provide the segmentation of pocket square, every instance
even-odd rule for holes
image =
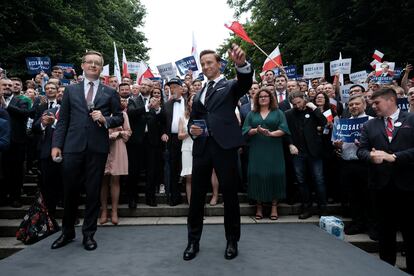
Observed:
[[[407,125],[402,125],[401,128],[408,129],[412,128],[410,125],[406,124]]]
[[[222,87],[220,88],[219,88],[215,91],[219,91],[224,89],[226,87]]]

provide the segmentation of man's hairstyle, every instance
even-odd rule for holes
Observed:
[[[317,80],[319,84],[320,80],[319,78],[312,78],[311,81],[312,82],[316,80],[316,82]]]
[[[17,81],[21,83],[22,85],[22,80],[20,78],[16,77],[11,77],[10,80],[13,81]]]
[[[266,76],[267,72],[272,72],[273,75],[275,75],[275,72],[272,70],[268,70],[264,72],[266,73],[265,74]]]
[[[58,70],[62,70],[63,72],[63,69],[59,66],[56,65],[52,67],[52,71]]]
[[[89,50],[91,51],[87,51],[83,56],[82,58],[82,62],[83,64],[86,60],[86,56],[91,55],[98,55],[101,59],[102,67],[104,64],[104,60],[103,56],[100,52],[92,50]]]
[[[119,83],[119,88],[124,87],[122,86],[126,86],[130,87],[130,84],[125,82],[124,82],[120,84]]]
[[[220,62],[221,60],[220,56],[214,51],[212,50],[203,50],[200,54],[200,61],[202,57],[203,56],[208,54],[212,54],[214,55],[217,62]]]
[[[366,101],[364,96],[362,95],[353,95],[348,99],[348,103],[356,99],[360,99],[363,103],[365,105],[366,105]]]
[[[383,87],[373,93],[371,97],[371,100],[373,100],[379,97],[383,97],[387,99],[394,98],[395,102],[397,102],[397,95],[396,91],[392,88],[388,87]]]
[[[196,79],[192,81],[192,84],[195,84],[197,82],[203,83],[202,82],[200,79]]]
[[[265,92],[269,97],[270,102],[269,103],[269,109],[272,111],[278,108],[278,104],[275,97],[273,92],[271,90],[264,87],[263,87],[256,93],[254,97],[254,101],[253,112],[260,112],[259,97],[259,95],[263,92]]]
[[[109,79],[116,78],[118,77],[114,75],[110,75],[108,78]]]
[[[291,102],[294,100],[292,99],[299,98],[305,99],[305,93],[304,93],[300,91],[296,90],[297,91],[291,91],[293,92],[289,93],[289,101]]]
[[[358,84],[355,84],[351,86],[350,89],[350,90],[354,88],[355,87],[360,87],[363,93],[364,92],[366,91],[364,87],[362,85]]]
[[[52,82],[47,82],[45,85],[45,89],[46,87],[46,86],[51,85],[53,85],[57,91],[59,87],[59,86]]]
[[[284,78],[287,83],[288,79],[286,76],[286,75],[281,74],[277,76],[276,76],[275,80],[279,78]]]

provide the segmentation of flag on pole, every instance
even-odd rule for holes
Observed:
[[[262,68],[262,71],[265,71],[270,70],[278,66],[282,66],[282,60],[279,48],[279,44],[272,52],[265,61]]]
[[[194,30],[192,33],[192,47],[191,54],[194,58],[196,60],[197,68],[199,68],[199,70],[195,72],[193,72],[193,79],[196,79],[198,75],[198,71],[201,71],[201,68],[199,56],[197,49],[197,45],[194,33]]]
[[[104,66],[103,65],[103,69],[100,75],[100,76],[104,78],[104,84],[107,84],[105,85],[109,84],[109,75],[110,77],[109,68],[109,64],[108,64]]]
[[[126,77],[130,78],[130,75],[128,71],[128,64],[125,53],[124,49],[123,48],[122,61],[122,77]]]
[[[115,42],[113,42],[114,46],[114,76],[116,76],[118,80],[118,83],[121,83],[121,74],[119,62],[116,46]]]
[[[342,73],[341,75],[340,73],[339,78],[340,85],[344,85],[344,77]],[[342,55],[340,51],[339,56],[339,60],[342,60]]]
[[[329,109],[324,112],[323,113],[323,114],[327,120],[328,122],[329,123],[333,121],[333,115],[331,109]]]
[[[235,21],[234,20],[230,26],[229,27],[226,23],[224,26],[232,31],[238,36],[247,42],[254,45],[255,44],[252,39],[248,36],[243,27],[239,22]]]
[[[373,55],[372,57],[379,62],[381,62],[384,55],[383,53],[377,50],[375,50]]]
[[[380,64],[382,63],[377,60],[375,58],[370,64],[373,69],[376,69],[376,67],[379,63]]]
[[[137,84],[141,84],[142,80],[142,79],[147,78],[153,78],[154,76],[150,69],[147,65],[147,64],[142,61],[140,61],[139,71],[137,73]]]

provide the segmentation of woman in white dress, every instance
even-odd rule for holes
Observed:
[[[192,105],[195,94],[191,94],[188,99],[186,106],[186,110],[184,116],[180,118],[179,123],[179,128],[178,139],[182,140],[182,167],[181,176],[186,178],[186,190],[188,204],[190,202],[191,192],[191,185],[192,163],[192,155],[193,141],[189,135],[188,136],[187,127],[188,121],[190,116],[191,110]]]

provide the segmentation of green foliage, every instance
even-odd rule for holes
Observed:
[[[54,64],[61,62],[72,63],[79,67],[81,57],[86,50],[96,50],[102,52],[107,63],[113,64],[113,41],[116,41],[119,56],[124,48],[129,60],[148,60],[147,49],[144,44],[146,40],[144,35],[138,28],[142,26],[145,10],[139,0],[119,0],[115,1],[107,0],[88,1],[80,0],[23,0],[19,1],[0,1],[0,19],[2,23],[0,27],[0,34],[1,52],[0,59],[1,67],[7,70],[10,75],[18,75],[23,76],[26,72],[25,58],[31,56],[49,56]]]
[[[337,58],[341,51],[343,58],[352,58],[352,65],[353,71],[370,69],[369,64],[372,60],[372,55],[375,49],[385,52],[384,60],[395,61],[402,67],[408,59],[414,57],[414,48],[411,44],[414,38],[414,32],[410,22],[414,16],[414,2],[406,0],[291,0],[227,0],[228,4],[236,10],[235,16],[238,16],[250,10],[251,18],[244,27],[246,31],[253,40],[269,54],[279,43],[284,65],[295,64],[299,67],[304,64],[318,62],[328,62]],[[259,73],[266,57],[252,45],[243,42],[242,46],[246,51],[256,71]],[[235,41],[240,43],[240,39],[233,36],[220,47],[218,51],[222,53],[226,47]]]

